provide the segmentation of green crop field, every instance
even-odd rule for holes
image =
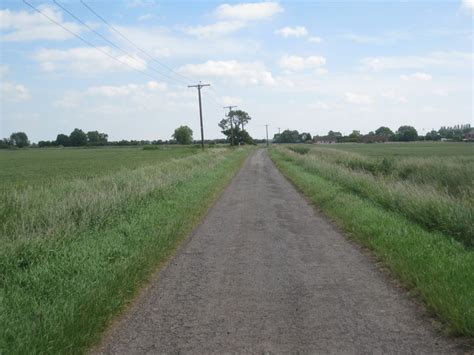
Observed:
[[[356,143],[334,144],[329,148],[334,149],[357,153],[368,156],[404,156],[427,157],[447,157],[452,156],[456,157],[467,156],[472,158],[474,154],[474,146],[470,144],[455,142],[418,142],[410,143],[390,142],[392,143],[380,144],[362,144]]]
[[[284,174],[354,238],[371,249],[408,288],[419,294],[429,308],[443,320],[447,331],[456,334],[474,336],[474,145],[466,143],[427,143],[419,142],[398,144],[350,144],[281,146],[271,149],[271,157]]]
[[[136,148],[62,149],[37,149],[10,151],[0,151],[0,332],[0,354],[48,353],[71,353],[84,352],[96,341],[109,322],[119,313],[147,278],[173,251],[199,220],[243,162],[251,149],[210,149],[203,153],[199,149],[175,147],[167,149],[144,150]]]
[[[15,186],[28,186],[32,184],[37,184],[75,178],[90,178],[98,175],[102,175],[123,169],[134,169],[141,166],[155,164],[169,159],[182,157],[199,152],[196,148],[181,147],[163,148],[152,150],[144,150],[140,147],[105,147],[103,148],[84,149],[73,148],[55,149],[0,150],[0,188]]]

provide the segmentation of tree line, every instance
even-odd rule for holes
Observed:
[[[469,123],[450,127],[445,125],[438,130],[433,130],[420,136],[415,128],[407,125],[399,127],[394,133],[390,128],[383,126],[365,135],[354,129],[350,134],[346,135],[336,131],[329,131],[327,135],[314,137],[308,132],[300,133],[296,130],[286,130],[273,136],[273,143],[303,143],[318,140],[342,143],[349,142],[363,142],[367,143],[385,141],[414,141],[419,140],[436,141],[443,140],[462,141],[465,135],[473,129]],[[108,141],[108,134],[95,131],[84,132],[83,130],[76,128],[68,135],[59,133],[54,141],[40,141],[36,144],[31,144],[25,132],[14,132],[7,138],[0,140],[0,148],[47,147],[72,147],[95,146],[128,146],[174,144],[194,144],[198,142],[193,139],[193,131],[187,125],[176,128],[170,140],[130,140]],[[265,139],[253,139],[245,129],[251,118],[247,112],[240,110],[236,110],[231,112],[217,124],[226,138],[205,140],[205,144],[227,144],[234,145],[264,143]]]
[[[471,131],[472,129],[470,124],[465,124],[449,127],[443,126],[438,131],[433,130],[423,135],[419,135],[417,130],[413,127],[408,125],[400,126],[397,131],[393,132],[390,128],[383,126],[365,135],[361,134],[359,130],[353,130],[349,135],[344,135],[340,132],[330,130],[326,136],[315,136],[314,140],[327,141],[342,143],[347,143],[351,142],[356,143],[385,142],[383,141],[405,142],[421,140],[432,141],[446,140],[457,141],[462,141],[467,133]],[[313,138],[310,133],[300,133],[296,130],[286,130],[273,136],[273,143],[301,143],[313,141]]]
[[[83,130],[76,128],[69,135],[63,134],[58,134],[56,140],[52,141],[39,141],[38,144],[32,146],[45,147],[51,147],[60,146],[69,147],[92,146],[108,145],[108,136],[106,133],[102,133],[95,131],[84,132]],[[16,132],[11,134],[9,138],[5,138],[0,141],[0,148],[8,148],[13,147],[22,148],[31,146],[31,144],[26,133],[24,132]]]

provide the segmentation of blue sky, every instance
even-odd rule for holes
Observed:
[[[247,128],[254,137],[264,137],[264,124],[270,124],[270,134],[288,128],[320,135],[335,130],[350,133],[354,128],[366,133],[383,125],[395,129],[404,124],[414,125],[421,133],[441,126],[473,122],[473,0],[415,1],[336,1],[246,2],[129,0],[119,1],[83,0],[136,46],[131,44],[101,21],[78,0],[57,0],[61,5],[86,23],[89,29],[72,17],[52,1],[28,1],[54,20],[99,48],[92,48],[20,1],[6,1],[0,4],[0,89],[1,117],[0,136],[5,137],[14,131],[26,131],[32,141],[55,139],[57,133],[69,133],[75,128],[107,132],[111,139],[169,139],[174,129],[181,124],[189,125],[199,139],[199,124],[196,90],[185,87],[201,80],[212,85],[203,89],[204,126],[207,139],[221,137],[217,124],[225,114],[222,106],[233,104],[248,112],[253,119]],[[90,28],[104,36],[107,41],[92,32]]]

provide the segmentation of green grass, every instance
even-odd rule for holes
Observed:
[[[433,185],[400,180],[396,182],[396,175],[375,173],[369,170],[348,168],[335,158],[334,149],[322,147],[313,147],[307,152],[295,152],[287,148],[277,148],[270,151],[271,156],[279,168],[289,179],[327,214],[346,230],[354,238],[372,250],[407,287],[419,295],[430,309],[443,321],[449,333],[474,337],[474,252],[470,244],[472,240],[464,235],[455,235],[455,226],[449,225],[451,218],[460,218],[457,222],[463,224],[468,231],[473,221],[455,206],[457,202],[471,210],[467,211],[472,214],[472,205],[470,201],[454,197],[444,190],[436,189]],[[442,218],[446,226],[438,225],[431,226],[425,220],[430,214]],[[398,193],[408,200],[405,204],[397,200]],[[364,159],[359,150],[352,157],[356,159]],[[447,207],[443,206],[445,202],[452,203]],[[407,144],[405,150],[414,145]],[[417,210],[422,217],[416,217]],[[380,149],[371,145],[370,149]],[[376,154],[365,154],[372,157]],[[442,199],[440,204],[438,198]]]
[[[1,222],[9,227],[1,229],[0,272],[0,353],[82,353],[100,339],[100,335],[110,322],[124,307],[159,264],[171,255],[179,243],[192,229],[238,169],[250,150],[213,149],[204,153],[147,151],[129,150],[131,162],[120,161],[118,165],[129,164],[129,168],[115,168],[111,162],[103,163],[107,167],[102,174],[97,167],[95,175],[78,178],[44,180],[25,186],[25,179],[16,187],[4,189],[0,204]],[[64,152],[72,159],[66,163],[74,170],[74,155],[84,152]],[[103,156],[90,157],[99,168]],[[151,161],[139,154],[157,154]],[[48,164],[44,163],[44,174],[49,174]],[[143,163],[137,166],[136,159]]]
[[[4,188],[35,185],[39,184],[54,183],[55,181],[74,178],[88,178],[123,169],[135,169],[142,166],[155,164],[173,158],[182,157],[197,153],[198,149],[186,147],[160,147],[156,150],[143,152],[143,147],[119,147],[73,148],[28,149],[14,150],[0,150],[0,188]]]
[[[294,152],[298,147],[289,147],[285,153],[307,169],[327,179],[338,183],[348,189],[386,208],[402,214],[428,229],[442,232],[459,240],[469,247],[474,246],[474,182],[474,159],[471,164],[466,162],[474,157],[463,157],[460,162],[456,157],[447,158],[439,157],[424,158],[404,157],[368,157],[360,154],[341,151],[325,147],[316,146],[304,152]]]
[[[453,157],[468,156],[472,157],[474,153],[474,145],[469,143],[447,142],[420,142],[408,143],[392,142],[394,143],[378,144],[362,144],[354,143],[334,144],[330,146],[333,149],[341,150],[373,156],[381,156],[385,157],[390,156],[402,156],[429,157],[433,156],[438,157]]]

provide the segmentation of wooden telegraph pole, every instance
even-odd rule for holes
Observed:
[[[229,113],[228,116],[230,120],[231,130],[231,146],[234,146],[234,140],[233,123],[233,119],[230,114],[230,113],[232,110],[232,108],[236,108],[237,106],[233,105],[235,106],[229,105],[231,106],[225,106],[224,109],[229,109]]]
[[[266,129],[266,143],[267,147],[269,146],[268,133],[268,124],[265,125]]]
[[[198,89],[199,108],[200,120],[201,139],[201,143],[202,149],[204,152],[204,141],[203,122],[202,112],[201,93],[201,88],[203,87],[210,86],[210,84],[202,84],[200,81],[199,84],[195,85],[191,85],[187,88],[194,87]]]

